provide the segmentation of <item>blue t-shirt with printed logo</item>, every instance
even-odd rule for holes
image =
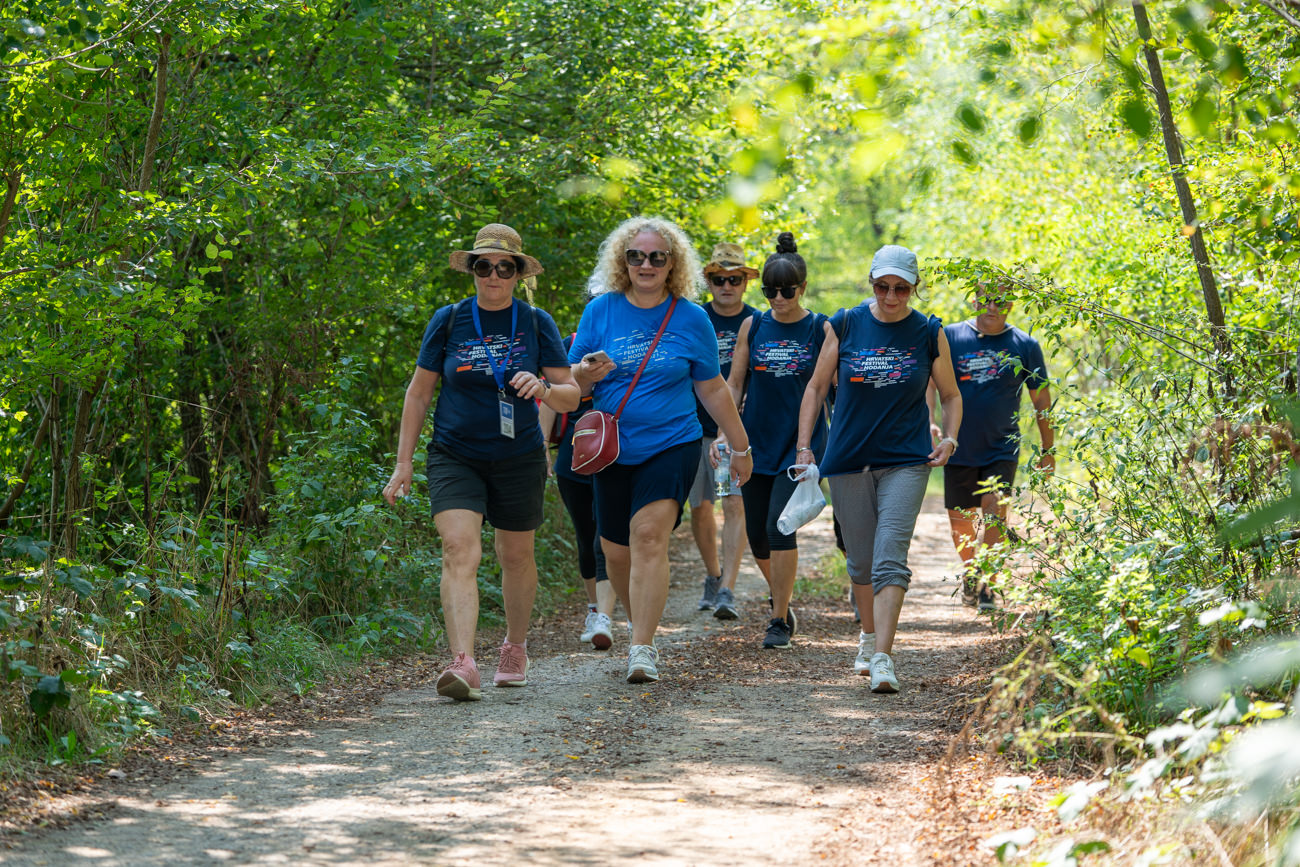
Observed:
[[[520,398],[508,382],[520,370],[538,374],[543,367],[568,367],[558,328],[549,314],[518,299],[513,302],[517,310],[514,334],[508,338],[512,319],[511,309],[479,311],[483,338],[479,338],[469,305],[477,303],[474,298],[438,309],[426,328],[417,365],[442,376],[434,417],[435,430],[429,448],[437,445],[465,458],[487,460],[515,457],[544,446],[535,400]],[[486,353],[491,352],[499,365],[504,362],[505,392],[514,409],[514,439],[501,435],[497,384]]]
[[[1009,327],[997,335],[981,335],[971,319],[945,328],[963,408],[963,419],[960,432],[960,447],[948,463],[955,466],[979,467],[1006,460],[1017,460],[1019,453],[1019,409],[1024,385],[1036,390],[1047,384],[1048,374],[1041,347],[1037,341],[1019,328]]]
[[[851,309],[838,311],[830,320],[839,340],[838,387],[828,443],[823,461],[819,467],[823,476],[926,463],[932,450],[926,390],[937,349],[937,337],[943,323],[936,317],[928,317],[914,310],[897,323],[882,322],[874,316],[867,301]]]
[[[749,380],[746,390],[742,418],[753,447],[753,472],[765,475],[777,475],[795,463],[799,411],[806,386],[816,365],[824,337],[825,316],[811,312],[795,323],[778,322],[769,310],[751,319],[748,362]],[[827,430],[824,415],[819,414],[811,438],[810,446],[819,462],[825,446]]]
[[[706,311],[714,330],[718,347],[718,358],[721,375],[725,378],[729,377],[738,332],[741,324],[758,311],[753,307],[744,303],[741,312],[730,316],[723,316],[715,311],[711,302],[707,302],[700,305]],[[697,414],[703,430],[704,436],[712,438],[717,436],[717,424],[697,399]]]
[[[702,439],[702,429],[695,409],[694,382],[710,381],[720,375],[716,339],[708,317],[699,305],[679,299],[667,327],[620,417],[620,464],[637,465],[671,447]],[[636,308],[622,293],[610,291],[596,297],[585,308],[568,358],[575,364],[590,352],[603,350],[618,364],[614,371],[593,386],[595,408],[611,413],[616,412],[669,307],[671,298],[651,309]]]

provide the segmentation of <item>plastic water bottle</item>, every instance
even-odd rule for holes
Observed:
[[[717,497],[721,498],[731,494],[730,451],[728,445],[720,443],[716,445],[719,456],[719,462],[714,471],[715,492]]]

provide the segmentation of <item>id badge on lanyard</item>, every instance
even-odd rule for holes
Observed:
[[[477,300],[471,306],[473,323],[477,334],[482,344],[492,374],[498,387],[499,431],[501,436],[510,439],[515,439],[515,409],[512,401],[505,392],[505,379],[504,374],[509,361],[517,325],[517,301],[512,300],[511,309],[511,328],[507,337],[505,358],[499,365],[483,333]]]
[[[498,399],[500,430],[501,435],[510,439],[514,439],[515,435],[514,407],[512,402],[503,391],[498,391]]]

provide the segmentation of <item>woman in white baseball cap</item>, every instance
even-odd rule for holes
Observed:
[[[895,693],[899,687],[891,654],[904,596],[912,574],[907,564],[910,542],[932,467],[944,465],[956,449],[962,408],[948,345],[939,317],[925,315],[910,307],[921,279],[915,253],[904,247],[888,244],[874,254],[870,274],[873,296],[850,310],[842,310],[830,319],[832,334],[827,336],[800,408],[799,461],[811,460],[811,440],[828,387],[838,378],[835,409],[820,472],[829,482],[836,516],[841,524],[850,576],[862,622],[855,671],[870,678],[872,692]],[[926,389],[932,377],[937,385],[942,406],[943,436],[937,445],[932,444]]]

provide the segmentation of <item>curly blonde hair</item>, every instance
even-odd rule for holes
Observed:
[[[639,216],[624,221],[611,232],[602,243],[597,254],[597,264],[588,281],[588,292],[593,295],[614,291],[626,294],[631,288],[624,255],[632,238],[644,231],[653,232],[665,241],[671,254],[671,267],[667,276],[666,287],[671,295],[690,300],[697,298],[704,285],[700,261],[689,237],[678,225],[658,217]]]

